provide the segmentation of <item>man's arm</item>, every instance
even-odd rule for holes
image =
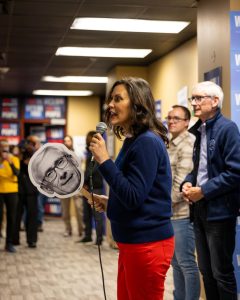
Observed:
[[[222,150],[221,154],[222,160],[222,166],[223,164],[222,170],[218,175],[210,179],[204,184],[201,186],[202,192],[206,199],[211,199],[221,195],[230,191],[238,186],[240,181],[240,135],[237,127],[235,123],[232,122],[224,127],[224,130],[219,141],[219,145],[215,146],[220,146]],[[220,160],[220,157],[216,158]]]

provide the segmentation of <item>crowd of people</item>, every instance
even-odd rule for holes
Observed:
[[[6,210],[6,236],[5,250],[12,253],[16,252],[16,246],[20,245],[20,231],[26,231],[26,241],[29,248],[37,248],[38,232],[43,232],[43,226],[45,207],[49,197],[45,194],[46,188],[49,193],[49,185],[42,185],[42,174],[49,173],[49,167],[45,168],[48,162],[62,161],[62,156],[65,155],[65,145],[70,152],[74,152],[73,145],[73,138],[67,134],[64,138],[61,151],[57,148],[51,147],[46,150],[41,147],[40,139],[36,136],[30,135],[17,146],[10,146],[6,138],[0,141],[0,238],[3,238],[3,218]],[[71,207],[71,200],[74,204],[74,210],[77,222],[77,227],[79,239],[75,242],[86,243],[92,240],[92,220],[91,207],[86,200],[83,201],[80,191],[72,196],[59,199],[61,203],[61,213],[65,229],[63,233],[64,238],[72,235],[72,220],[73,213]],[[35,160],[33,168],[35,170],[32,176],[41,181],[41,188],[39,189],[33,184],[29,170],[29,162],[32,156],[38,149],[42,155],[43,151],[46,157]],[[63,177],[61,173],[57,171],[55,181],[57,182],[55,187],[53,180],[51,183],[53,188],[52,193],[56,192],[60,195],[69,194],[71,190],[66,190],[66,185],[61,187],[61,182],[66,181]],[[104,218],[103,213],[96,213],[98,226],[100,235],[97,235],[96,244],[101,244],[103,238],[104,224]],[[103,193],[103,182],[101,174],[97,174],[100,185],[96,186],[98,193]],[[73,165],[78,164],[80,169],[80,161],[76,161],[69,156],[67,161]],[[72,186],[68,185],[69,189],[76,190],[76,186]],[[76,168],[76,173],[81,177],[80,171]],[[74,175],[73,180],[79,185],[78,181]],[[45,177],[43,182],[47,181],[47,177]],[[89,153],[88,148],[85,152]],[[85,186],[87,183],[88,179],[86,179]],[[58,162],[58,167],[60,166],[60,162]]]
[[[240,211],[240,154],[240,134],[236,124],[222,115],[221,111],[224,95],[220,86],[210,81],[198,83],[193,89],[189,99],[196,122],[189,130],[191,112],[186,106],[174,105],[168,113],[166,120],[167,128],[156,116],[154,99],[149,85],[144,79],[131,77],[115,81],[106,100],[105,122],[118,138],[124,140],[123,145],[115,161],[110,158],[105,140],[101,134],[91,130],[86,137],[86,161],[84,181],[84,188],[90,189],[93,194],[91,199],[82,199],[80,192],[73,197],[77,219],[79,243],[92,242],[92,219],[94,214],[96,222],[96,244],[101,245],[103,238],[104,214],[105,210],[110,221],[113,238],[119,250],[117,293],[117,300],[163,300],[165,276],[172,264],[174,285],[173,300],[197,300],[200,296],[200,272],[202,276],[207,300],[237,300],[237,287],[232,258],[235,245],[236,219]],[[1,157],[0,180],[0,218],[5,202],[7,215],[6,251],[15,252],[14,245],[19,244],[19,232],[24,207],[26,212],[24,218],[28,247],[36,247],[38,230],[42,228],[42,222],[38,219],[41,203],[38,189],[30,182],[27,168],[30,158],[39,145],[29,139],[21,154],[20,162],[15,152],[9,155],[9,146],[6,141],[1,141],[0,148]],[[48,178],[41,176],[41,187],[53,193],[57,190],[59,194],[66,192],[55,185],[55,181],[59,182],[63,165],[75,164],[70,155],[62,157],[57,151],[58,162],[54,164]],[[63,218],[65,226],[64,237],[72,236],[70,209],[71,197],[61,199]],[[70,151],[74,152],[72,136],[67,135],[64,139],[64,144]],[[104,195],[103,178],[109,186],[109,196]],[[43,164],[35,169],[45,173]]]

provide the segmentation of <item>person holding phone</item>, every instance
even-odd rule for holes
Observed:
[[[9,144],[7,140],[1,140],[0,143],[0,215],[3,216],[3,206],[5,203],[7,215],[6,238],[5,250],[12,253],[17,252],[13,245],[13,237],[16,214],[18,199],[18,178],[20,166],[19,158],[13,155],[9,151]]]

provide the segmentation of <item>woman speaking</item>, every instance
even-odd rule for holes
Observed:
[[[107,99],[106,122],[118,138],[125,138],[122,148],[115,162],[111,160],[107,151],[105,141],[99,133],[93,137],[89,148],[99,165],[99,170],[109,185],[110,189],[109,198],[95,195],[96,210],[103,210],[107,201],[107,215],[110,220],[113,237],[119,248],[118,281],[118,286],[117,290],[118,300],[158,300],[163,299],[165,277],[173,255],[174,247],[174,240],[171,222],[171,171],[166,146],[168,142],[166,129],[160,121],[155,117],[155,105],[153,96],[148,83],[140,78],[127,78],[115,82],[111,89]]]

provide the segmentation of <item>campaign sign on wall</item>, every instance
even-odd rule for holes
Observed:
[[[44,100],[45,114],[45,118],[56,119],[61,119],[65,118],[65,98],[61,97],[57,97],[59,98],[45,98]]]
[[[6,119],[18,119],[19,115],[18,108],[18,99],[16,98],[2,98],[0,99],[1,107],[1,118]]]
[[[0,123],[0,139],[7,139],[9,143],[13,145],[17,145],[20,141],[19,128],[19,124],[17,123]]]
[[[66,106],[64,97],[48,97],[44,98],[29,98],[25,100],[25,110],[24,115],[25,119],[65,119],[65,113],[66,109],[65,106]]]
[[[231,12],[230,13],[230,23],[231,41],[230,52],[231,60],[230,58],[231,76],[231,117],[234,122],[236,122],[240,130],[240,11],[233,11]]]
[[[44,119],[44,112],[43,99],[39,98],[29,98],[25,100],[25,108],[24,115],[25,119]]]
[[[231,118],[237,125],[240,130],[240,11],[230,11],[230,33],[231,37],[230,52],[230,65],[231,71],[230,69],[231,77]],[[240,216],[238,219],[236,230],[236,245],[233,260],[237,282],[238,290],[238,299],[240,299]]]
[[[0,126],[0,136],[4,137],[15,136],[19,136],[19,125],[16,123],[1,123]]]

